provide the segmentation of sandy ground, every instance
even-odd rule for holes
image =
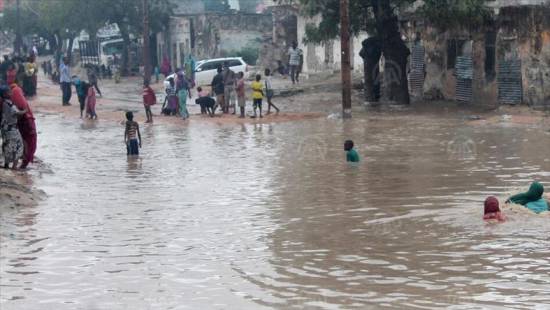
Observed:
[[[233,123],[237,124],[246,123],[267,123],[291,121],[327,116],[319,111],[310,111],[286,110],[281,106],[281,113],[266,115],[267,105],[264,101],[264,118],[258,118],[254,119],[249,117],[242,119],[230,114],[221,114],[219,108],[214,118],[200,114],[200,107],[195,104],[196,90],[192,91],[193,96],[187,103],[191,117],[186,122],[175,116],[161,116],[161,107],[164,100],[164,87],[161,81],[151,86],[156,90],[158,104],[152,107],[155,124],[169,124],[184,125],[191,122]],[[141,95],[141,77],[131,77],[123,80],[120,84],[116,84],[111,80],[99,80],[99,86],[103,96],[97,96],[97,104],[96,109],[99,119],[119,122],[124,121],[124,111],[133,111],[138,122],[142,123],[145,119]],[[66,117],[78,119],[80,115],[77,98],[73,88],[71,106],[61,106],[61,92],[58,85],[54,84],[41,75],[39,79],[38,96],[29,100],[35,113],[51,114],[49,113],[62,114]],[[246,112],[248,116],[253,113],[251,100],[248,100]]]
[[[32,187],[32,177],[25,172],[0,169],[0,212],[6,208],[13,208],[34,205],[46,195],[42,192]]]

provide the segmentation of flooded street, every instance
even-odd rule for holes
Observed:
[[[505,123],[475,127],[456,115],[374,113],[357,114],[350,122],[324,118],[294,122],[266,124],[220,124],[192,121],[186,126],[141,126],[144,143],[139,159],[126,159],[122,125],[107,121],[83,122],[51,115],[40,115],[37,121],[40,129],[38,157],[44,162],[41,172],[33,171],[35,187],[45,191],[49,196],[36,206],[2,210],[0,221],[0,309],[349,309],[439,308],[468,309],[512,307],[519,309],[546,309],[550,303],[550,217],[510,212],[508,222],[493,226],[482,222],[482,201],[489,195],[497,195],[502,203],[509,194],[526,188],[535,178],[550,189],[550,134],[546,125],[512,126]],[[358,167],[345,164],[343,140],[352,138],[363,161]]]

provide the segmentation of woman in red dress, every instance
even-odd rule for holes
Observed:
[[[21,88],[16,83],[12,83],[10,86],[12,92],[11,96],[11,100],[19,110],[23,110],[27,112],[18,120],[18,128],[23,139],[24,143],[24,152],[22,164],[20,168],[23,169],[27,168],[28,164],[34,161],[34,156],[37,145],[37,134],[35,120],[30,106],[24,96]]]

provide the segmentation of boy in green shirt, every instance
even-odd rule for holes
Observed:
[[[347,140],[344,145],[344,149],[346,152],[346,156],[347,162],[359,162],[360,160],[360,158],[357,152],[354,148],[354,144],[352,140]]]

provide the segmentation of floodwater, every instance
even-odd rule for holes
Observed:
[[[40,137],[39,156],[44,163],[40,173],[35,170],[34,186],[49,194],[38,206],[1,210],[0,309],[390,309],[401,308],[424,309],[438,308],[469,309],[513,307],[519,309],[548,309],[550,305],[550,217],[511,213],[509,222],[491,226],[481,222],[482,202],[488,194],[503,198],[537,178],[550,188],[550,134],[542,124],[518,127],[503,123],[487,126],[471,126],[460,117],[431,114],[414,115],[373,113],[344,123],[334,118],[272,124],[221,125],[191,121],[187,127],[141,126],[144,143],[140,159],[126,159],[122,124],[81,122],[49,115],[39,117]],[[344,163],[343,140],[353,138],[363,161],[356,167]]]

